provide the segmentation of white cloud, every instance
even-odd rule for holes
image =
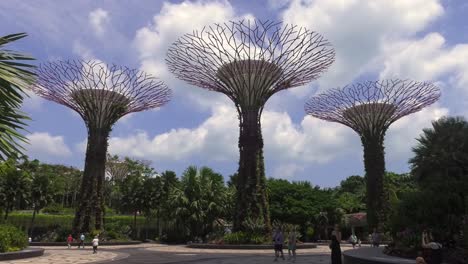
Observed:
[[[234,108],[226,105],[216,105],[210,117],[198,126],[192,129],[184,128],[173,129],[165,133],[153,136],[145,131],[138,131],[126,137],[111,137],[109,141],[109,153],[140,158],[150,159],[156,162],[172,162],[184,159],[190,160],[202,156],[207,160],[236,163],[238,159],[238,135],[239,131],[237,114]],[[310,164],[322,164],[328,162],[337,156],[347,154],[356,143],[349,143],[348,138],[353,132],[344,126],[319,120],[308,116],[304,118],[299,126],[295,125],[287,113],[264,111],[262,118],[262,127],[265,146],[265,157],[267,164],[273,171],[273,176],[292,176]],[[76,146],[83,153],[86,147],[86,140]]]
[[[388,131],[386,140],[387,156],[389,160],[401,160],[403,159],[408,160],[411,154],[411,148],[417,144],[417,140],[425,127],[426,128],[431,127],[431,122],[449,114],[449,109],[440,106],[437,104],[426,108],[418,112],[402,118],[394,123],[389,129]]]
[[[74,54],[78,55],[84,60],[91,60],[95,59],[95,57],[92,50],[88,47],[82,44],[80,41],[76,40],[73,42],[73,46],[72,50]]]
[[[210,109],[213,102],[225,102],[225,98],[217,93],[204,91],[200,88],[191,86],[175,79],[168,71],[165,63],[167,48],[181,36],[194,30],[200,30],[215,23],[222,23],[232,20],[236,20],[240,18],[252,18],[252,15],[248,14],[237,16],[234,9],[228,1],[204,1],[186,1],[175,4],[167,2],[164,3],[159,13],[155,15],[151,24],[138,30],[134,40],[134,44],[140,56],[142,70],[165,80],[168,84],[174,90],[175,96],[182,95],[198,106],[206,109]]]
[[[430,23],[443,14],[443,8],[439,0],[415,0],[411,1],[403,0],[379,1],[355,0],[333,1],[326,0],[304,1],[295,0],[291,3],[281,16],[285,22],[304,26],[321,34],[331,42],[336,52],[336,60],[327,73],[318,81],[322,89],[326,89],[344,85],[352,81],[360,75],[370,71],[375,70],[374,59],[380,55],[382,45],[388,41],[392,41],[411,36],[427,27]]]
[[[449,75],[449,81],[459,87],[468,88],[468,60],[465,59],[468,57],[468,44],[459,44],[452,47],[447,47],[445,43],[445,38],[438,33],[429,33],[423,39],[411,40],[404,40],[397,42],[389,43],[384,46],[384,68],[380,75],[383,78],[398,76],[402,78],[413,78],[419,80],[438,80]]]
[[[64,136],[53,136],[48,133],[44,132],[35,132],[26,136],[29,140],[29,144],[24,146],[27,150],[28,155],[33,157],[40,156],[69,157],[72,153],[64,141]]]
[[[88,20],[93,30],[96,35],[101,36],[105,33],[107,25],[108,25],[110,21],[110,17],[107,11],[101,8],[97,8],[89,13]]]
[[[23,108],[27,110],[36,110],[41,109],[42,106],[45,99],[43,99],[30,90],[25,90],[25,92],[27,95],[24,100],[22,105],[22,109]]]
[[[301,172],[304,171],[305,167],[294,163],[289,163],[287,164],[281,164],[276,167],[273,171],[272,177],[275,178],[289,179],[293,178],[296,174]]]

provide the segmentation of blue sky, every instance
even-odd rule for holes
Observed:
[[[334,186],[349,175],[363,174],[362,150],[358,136],[350,129],[341,125],[306,117],[303,108],[305,101],[317,92],[363,80],[382,78],[409,78],[422,81],[433,81],[441,88],[443,96],[439,102],[422,111],[402,119],[391,127],[386,137],[387,171],[408,172],[407,160],[411,157],[411,149],[423,127],[429,127],[431,121],[445,115],[466,115],[468,96],[468,27],[465,16],[468,12],[468,4],[462,0],[392,0],[384,1],[359,0],[247,1],[149,1],[86,1],[0,0],[1,35],[25,31],[30,35],[9,48],[31,53],[38,62],[74,58],[99,60],[140,69],[163,79],[174,92],[173,100],[163,108],[133,114],[120,120],[112,130],[109,149],[111,153],[149,160],[158,171],[169,169],[181,173],[188,165],[209,166],[227,176],[236,171],[238,162],[237,138],[238,134],[238,122],[233,104],[222,95],[200,89],[177,80],[167,70],[164,61],[167,47],[181,35],[214,23],[242,19],[268,19],[301,25],[320,33],[330,40],[336,51],[336,61],[322,77],[309,85],[280,92],[268,101],[262,119],[267,175],[271,177],[310,181],[321,186]],[[68,164],[82,168],[87,135],[84,123],[78,115],[65,107],[33,96],[25,102],[24,109],[33,119],[29,127],[27,154],[44,162]]]

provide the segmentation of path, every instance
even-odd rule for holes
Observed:
[[[173,263],[190,264],[194,263],[209,264],[229,264],[240,263],[244,264],[263,263],[293,263],[288,261],[279,260],[274,262],[273,250],[219,250],[193,249],[175,245],[173,246],[154,244],[141,244],[143,245],[121,246],[105,246],[100,248],[98,254],[92,254],[92,250],[90,247],[83,250],[73,248],[69,250],[62,247],[46,247],[45,255],[41,257],[35,258],[11,261],[3,261],[0,264],[12,264],[16,263],[31,264],[64,264],[101,263],[124,264],[130,263],[135,264],[145,264],[149,263],[166,264]],[[330,263],[330,251],[327,246],[319,246],[314,249],[307,249],[299,250],[296,263],[301,264],[303,263],[322,264]],[[343,246],[343,251],[350,248],[347,246]],[[285,252],[287,256],[287,250]]]

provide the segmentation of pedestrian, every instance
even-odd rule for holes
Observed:
[[[372,242],[372,246],[375,247],[379,247],[381,238],[380,239],[380,234],[377,232],[377,228],[375,228],[374,227],[373,232],[371,236]]]
[[[98,247],[99,243],[99,240],[97,234],[92,241],[93,250],[93,254],[96,254],[97,252]]]
[[[297,237],[295,229],[295,226],[289,234],[288,239],[288,260],[290,260],[292,254],[292,261],[295,262],[296,260],[296,251]]]
[[[418,257],[416,259],[416,264],[427,264],[427,262],[425,260],[421,251],[418,251]]]
[[[341,264],[342,262],[341,255],[341,251],[340,244],[335,235],[332,235],[331,242],[329,246],[331,250],[331,263],[334,264]]]
[[[285,260],[283,252],[284,236],[280,227],[278,227],[275,232],[273,237],[275,252],[275,260],[276,262],[281,252],[281,257],[284,261]]]
[[[340,230],[340,228],[338,224],[335,224],[334,230],[332,231],[332,235],[335,235],[337,240],[338,240],[339,243],[341,243],[342,237]]]
[[[353,248],[353,250],[358,242],[357,236],[353,233],[352,233],[349,239],[350,243],[352,244]]]
[[[85,244],[84,246],[85,236],[82,232],[80,236],[80,241],[78,247],[79,249],[80,247],[84,248]]]
[[[67,236],[67,241],[68,249],[72,248],[71,247],[72,241],[73,243],[73,238],[71,234],[69,234],[68,238]]]

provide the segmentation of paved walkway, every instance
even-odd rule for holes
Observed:
[[[27,263],[36,264],[60,264],[105,263],[121,264],[130,263],[138,264],[151,263],[165,264],[174,263],[230,264],[237,263],[247,264],[260,263],[293,263],[287,260],[284,261],[280,259],[276,262],[274,262],[273,250],[228,250],[194,249],[176,245],[140,244],[142,245],[122,246],[106,246],[100,247],[98,254],[92,254],[92,248],[80,249],[74,248],[68,249],[61,247],[44,247],[46,250],[44,256],[35,258],[11,261],[2,261],[0,264]],[[300,264],[305,263],[319,263],[321,264],[330,263],[330,251],[327,246],[319,246],[314,249],[307,249],[299,250],[296,263]],[[346,250],[350,248],[343,245],[342,250]],[[286,256],[287,259],[287,250],[285,250]]]

